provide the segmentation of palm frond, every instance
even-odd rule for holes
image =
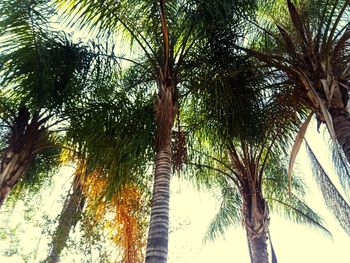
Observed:
[[[205,236],[206,240],[213,240],[220,235],[224,235],[225,231],[231,226],[237,225],[241,220],[242,216],[240,210],[242,203],[240,194],[238,190],[227,185],[221,189],[221,203],[219,209],[217,213],[211,222],[209,226]]]
[[[271,198],[282,199],[286,196],[288,196],[289,189],[288,172],[287,166],[288,162],[288,155],[283,156],[280,152],[271,152],[268,161],[264,170],[264,173],[262,185],[264,194],[267,198]],[[301,177],[300,177],[295,174],[291,178],[291,191],[299,196],[304,196],[307,192],[306,187]]]
[[[51,17],[55,15],[55,11],[49,0],[36,0],[32,1],[20,0],[15,2],[8,0],[3,0],[0,5],[0,26],[2,30],[0,34],[2,38],[1,47],[6,50],[11,50],[16,45],[20,43],[30,43],[34,48],[36,39],[46,38],[46,34],[45,30],[50,27],[49,21]]]
[[[332,236],[330,232],[324,225],[322,218],[315,212],[308,205],[293,194],[289,196],[282,199],[268,198],[267,199],[270,208],[272,212],[275,212],[287,219],[298,224],[302,224],[306,225],[311,226],[321,231],[328,236]]]
[[[320,189],[323,195],[326,204],[330,210],[331,210],[341,226],[348,235],[350,235],[350,224],[349,220],[350,216],[350,207],[348,203],[339,192],[332,182],[328,175],[322,167],[309,145],[306,142],[306,147],[311,160],[313,170],[313,174],[317,183],[318,183]]]
[[[70,112],[70,126],[67,132],[67,143],[81,153],[87,161],[89,171],[96,169],[102,169],[109,179],[109,186],[106,194],[111,197],[127,180],[137,183],[141,182],[147,174],[148,164],[152,160],[153,154],[153,146],[154,124],[152,102],[136,96],[131,99],[126,96],[124,92],[114,92],[114,98],[109,97],[103,98],[101,101],[88,99],[81,105],[72,105]]]
[[[298,196],[304,197],[308,191],[301,177],[294,174],[291,178],[291,188],[289,188],[288,175],[288,156],[282,157],[284,156],[277,152],[272,152],[264,171],[263,184],[263,192],[271,211],[276,213],[293,222],[300,224],[305,224],[316,228],[328,235],[330,235],[329,230],[324,225],[322,218]]]

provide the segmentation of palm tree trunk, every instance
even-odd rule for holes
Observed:
[[[151,210],[151,215],[148,236],[145,263],[163,263],[167,262],[168,248],[168,236],[169,214],[170,181],[172,170],[171,135],[171,131],[174,121],[174,116],[176,111],[176,107],[174,101],[173,87],[164,85],[160,90],[162,91],[161,96],[159,95],[156,102],[156,119],[157,123],[156,146],[156,155],[155,172]]]
[[[77,223],[81,214],[85,199],[83,196],[80,184],[73,182],[73,187],[72,185],[73,191],[68,196],[66,200],[59,219],[59,224],[55,232],[51,245],[52,246],[50,254],[44,262],[53,263],[58,263],[60,255],[65,246],[68,239],[71,228]]]
[[[333,121],[333,123],[335,134],[337,141],[341,147],[349,163],[350,163],[350,118],[349,113],[348,113],[344,111],[338,111],[332,110],[334,111],[330,111]]]
[[[147,242],[146,257],[146,263],[160,263],[167,262],[168,246],[168,236],[169,214],[170,179],[171,173],[171,148],[169,143],[165,150],[163,150],[158,152],[156,158],[156,167],[151,208],[151,216]]]
[[[28,109],[24,106],[19,109],[17,116],[14,118],[9,137],[9,146],[5,149],[0,166],[0,208],[2,205],[6,197],[18,181],[25,173],[33,157],[36,150],[40,148],[43,144],[47,143],[47,136],[43,133],[44,129],[43,125],[48,119],[47,117],[40,119],[39,113],[35,112],[30,120],[30,114]]]
[[[23,151],[19,153],[14,153],[13,151],[9,150],[5,153],[0,165],[0,209],[3,204],[7,196],[17,182],[19,178],[23,175],[26,169],[28,162],[30,158],[30,155],[28,151]]]
[[[268,235],[269,221],[269,214],[268,210],[267,203],[262,199],[259,203],[254,200],[250,202],[245,202],[244,209],[245,226],[246,230],[251,260],[252,263],[269,263],[268,257],[267,246]],[[257,195],[252,194],[252,198]],[[254,205],[258,203],[260,205]]]

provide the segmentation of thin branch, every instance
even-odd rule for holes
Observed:
[[[140,46],[141,48],[144,52],[146,56],[150,61],[156,69],[157,65],[148,52],[146,48],[142,43],[140,39],[136,36],[135,32],[138,33],[149,49],[150,49],[154,56],[155,56],[155,53],[153,49],[152,49],[143,35],[135,29],[135,31],[132,31],[132,30],[123,20],[119,18],[120,23],[124,26],[124,27],[133,37]]]
[[[219,169],[209,165],[196,163],[188,162],[186,162],[186,164],[191,165],[202,168],[207,168],[218,172],[227,177],[234,182],[236,186],[240,189],[240,187],[239,183],[236,178],[235,178],[228,173],[223,171],[224,170]],[[237,176],[235,172],[234,174]]]
[[[219,159],[215,157],[200,151],[194,150],[194,152],[196,152],[200,154],[205,155],[207,157],[212,159],[222,165],[233,173],[235,172],[231,167]]]

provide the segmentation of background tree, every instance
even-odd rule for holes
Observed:
[[[84,162],[80,162],[76,170],[72,184],[71,188],[68,193],[63,205],[63,208],[59,216],[58,223],[56,229],[52,238],[50,254],[49,255],[45,262],[55,263],[59,262],[60,255],[62,251],[66,245],[71,229],[76,225],[80,218],[81,218],[85,202],[85,199],[82,193],[82,183],[80,182],[80,178],[83,178],[83,174],[85,170]]]
[[[63,119],[59,115],[60,111],[64,108],[66,103],[70,103],[81,89],[72,89],[72,80],[74,75],[80,74],[82,80],[92,58],[83,45],[71,43],[64,33],[48,29],[52,9],[50,9],[47,1],[32,2],[24,1],[19,1],[15,3],[11,1],[2,1],[1,6],[1,24],[2,28],[1,57],[1,84],[4,88],[2,92],[2,120],[6,128],[3,129],[5,140],[0,170],[0,183],[1,191],[0,203],[2,204],[7,195],[28,169],[37,153],[43,149],[57,145],[50,129]]]
[[[301,180],[295,177],[292,185],[297,194],[288,193],[288,172],[286,166],[288,140],[292,140],[296,125],[294,109],[287,104],[281,106],[279,100],[286,88],[273,85],[269,87],[267,79],[268,74],[254,70],[250,61],[243,58],[236,58],[226,70],[227,74],[218,74],[216,78],[212,78],[203,82],[198,91],[203,96],[193,97],[193,104],[201,109],[200,114],[194,114],[190,115],[188,122],[195,120],[194,126],[198,130],[194,133],[198,136],[197,147],[202,150],[193,154],[194,160],[190,163],[199,169],[198,180],[209,183],[213,180],[221,184],[223,202],[217,217],[211,226],[209,234],[213,237],[218,232],[223,232],[226,227],[232,223],[236,223],[241,219],[246,230],[252,262],[269,262],[267,251],[267,244],[269,229],[269,205],[275,208],[286,211],[287,217],[301,223],[310,224],[328,232],[324,227],[321,218],[299,197],[305,194]],[[211,172],[199,173],[207,167]],[[190,126],[189,131],[196,130]]]
[[[349,1],[300,1],[296,4],[289,0],[285,3],[278,2],[271,4],[261,3],[262,16],[260,21],[262,25],[257,32],[263,33],[264,37],[252,43],[252,50],[246,51],[263,61],[269,66],[279,71],[281,80],[292,83],[294,87],[292,93],[296,101],[303,104],[315,113],[318,124],[325,123],[327,127],[334,144],[340,146],[341,152],[335,147],[339,160],[344,156],[349,162],[347,131],[349,123],[349,113],[347,107],[349,99],[348,94],[349,90],[348,85],[349,71],[347,58],[349,50],[348,45],[350,36],[347,21],[349,13]],[[342,166],[346,172],[339,173],[339,178],[346,189],[349,185],[348,166],[345,160],[338,162],[338,166]],[[339,192],[329,189],[328,197],[333,193],[332,201],[326,198],[326,202],[334,202],[335,198],[342,204],[346,203]],[[340,212],[343,218],[350,212],[348,204],[340,206],[344,209],[333,211],[338,218]],[[271,15],[271,10],[275,10],[276,15],[271,22],[268,11]],[[345,230],[350,227],[341,223]],[[297,145],[301,144],[302,136]]]

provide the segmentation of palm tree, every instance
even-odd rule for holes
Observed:
[[[349,10],[349,1],[330,1],[316,0],[292,2],[291,0],[285,2],[265,6],[265,13],[274,9],[278,15],[274,19],[274,23],[266,24],[266,15],[261,20],[267,27],[259,26],[266,38],[253,44],[252,50],[247,51],[263,61],[268,65],[277,69],[285,74],[280,79],[284,79],[294,84],[294,96],[316,114],[317,122],[326,124],[332,138],[336,140],[341,147],[348,161],[350,161],[349,131],[350,123],[349,114],[347,107],[349,99],[348,92],[349,69],[348,64],[350,29],[348,25]]]
[[[65,119],[60,115],[66,104],[71,103],[76,98],[78,94],[84,91],[77,83],[82,83],[95,55],[88,51],[86,47],[79,44],[72,43],[63,32],[50,31],[48,19],[53,15],[47,1],[36,2],[20,1],[1,1],[1,25],[3,30],[1,36],[3,40],[1,44],[1,83],[5,90],[1,93],[2,121],[6,128],[2,130],[5,142],[2,156],[0,170],[0,205],[17,182],[19,182],[31,164],[37,153],[48,147],[57,147],[57,141],[52,133],[59,123]]]
[[[86,87],[88,91],[81,96],[79,101],[66,107],[65,114],[68,124],[64,143],[66,155],[70,156],[68,160],[77,159],[77,167],[71,190],[68,195],[62,211],[59,217],[59,222],[52,240],[50,254],[46,261],[51,262],[58,262],[61,252],[65,246],[71,229],[81,218],[86,225],[88,219],[88,224],[100,226],[104,221],[111,226],[118,226],[117,222],[111,222],[106,219],[118,209],[123,207],[123,201],[128,197],[127,193],[136,193],[126,190],[141,188],[144,196],[147,192],[147,187],[141,187],[144,182],[150,180],[145,172],[148,168],[149,162],[153,159],[152,148],[154,129],[154,122],[152,116],[152,108],[149,102],[134,94],[130,99],[126,94],[120,83],[120,79],[116,78],[117,73],[108,69],[104,71],[92,72],[86,80]],[[129,259],[130,263],[137,257],[143,247],[137,246],[137,242],[135,238],[135,247],[131,246],[132,239],[130,239],[127,247],[122,247]],[[118,245],[126,238],[130,238],[130,233],[137,234],[134,229],[121,229],[125,222],[120,222],[119,230],[125,230],[126,236],[118,234],[118,237],[113,237]],[[142,211],[147,211],[148,204],[142,203]],[[133,219],[132,213],[137,213],[132,210],[128,216],[122,211],[123,215]],[[86,208],[82,212],[82,203],[87,203]],[[101,74],[104,78],[98,78]],[[133,257],[129,255],[136,253]]]
[[[80,162],[76,170],[72,184],[72,186],[68,194],[64,203],[63,208],[59,216],[58,225],[52,238],[50,254],[44,262],[55,263],[59,262],[60,255],[62,251],[66,245],[71,230],[77,223],[82,215],[83,210],[85,202],[85,198],[82,192],[82,179],[84,176],[85,167],[83,162]]]
[[[347,20],[349,13],[349,1],[300,1],[296,4],[289,0],[285,3],[267,6],[265,12],[273,8],[280,17],[276,16],[273,23],[266,23],[266,16],[261,19],[264,26],[257,25],[262,31],[265,36],[253,43],[251,50],[242,48],[271,67],[279,71],[280,80],[291,83],[294,87],[288,96],[293,96],[295,101],[304,105],[314,113],[319,124],[325,123],[335,146],[337,158],[338,169],[347,171],[338,173],[340,181],[345,188],[349,185],[348,164],[350,159],[348,140],[349,113],[347,108],[348,102],[348,89],[349,69],[347,59],[349,50],[348,46],[350,35]],[[331,184],[327,184],[320,189],[329,197],[333,193],[333,198],[326,198],[325,201],[333,211],[337,218],[346,216],[349,212],[349,206],[338,191],[334,188],[327,189]],[[295,145],[297,149],[301,142],[309,121],[307,121]],[[343,228],[347,233],[350,226],[340,219]],[[337,209],[333,205],[337,199],[342,209]],[[292,157],[294,159],[297,151],[293,150]],[[337,150],[339,144],[341,151]]]
[[[130,78],[135,73],[131,72],[124,72],[120,74],[114,70],[103,72],[96,72],[97,75],[104,75],[102,79],[90,75],[87,83],[89,92],[80,97],[80,101],[67,107],[66,115],[70,124],[66,136],[66,146],[78,153],[84,160],[84,176],[80,176],[79,181],[82,185],[83,195],[86,199],[86,207],[83,218],[83,223],[90,225],[108,225],[106,231],[114,233],[111,237],[113,241],[123,252],[123,260],[130,263],[140,261],[142,257],[144,228],[143,220],[148,217],[148,189],[150,180],[148,171],[154,158],[153,147],[155,128],[153,114],[152,101],[144,98],[143,92],[128,94],[127,91],[134,87],[135,78]],[[109,219],[111,215],[115,215],[114,220]]]
[[[95,45],[88,50],[87,46],[72,43],[64,33],[47,29],[50,10],[48,8],[47,1],[35,2],[20,1],[15,3],[9,1],[1,3],[6,7],[7,12],[3,16],[4,37],[9,38],[1,44],[6,48],[2,55],[3,62],[2,69],[2,82],[10,91],[3,93],[1,99],[2,113],[2,119],[7,129],[3,129],[4,141],[4,156],[1,167],[1,204],[10,190],[19,182],[25,179],[25,173],[35,165],[37,153],[45,153],[44,149],[54,147],[63,147],[53,135],[56,131],[58,124],[63,123],[58,129],[58,133],[62,128],[66,129],[68,105],[75,104],[79,94],[84,94],[87,90],[86,81],[99,82],[108,69],[109,63],[113,64],[116,59],[100,46]],[[72,193],[68,196],[59,219],[59,224],[53,238],[51,253],[47,261],[58,262],[60,253],[65,246],[70,230],[77,220],[78,215],[81,214],[81,206],[84,202],[80,185],[74,180]],[[38,182],[42,179],[35,175]]]
[[[92,211],[98,205],[111,205],[112,200],[121,194],[123,186],[128,183],[141,183],[146,175],[140,174],[140,170],[146,170],[145,165],[153,156],[149,154],[152,141],[147,138],[153,134],[152,109],[147,101],[141,99],[141,95],[132,94],[128,98],[125,91],[130,87],[121,87],[122,80],[118,78],[120,74],[116,65],[114,55],[101,46],[94,46],[98,49],[87,53],[93,57],[91,61],[92,66],[88,67],[84,76],[82,89],[80,75],[72,77],[71,89],[82,90],[78,100],[74,100],[63,108],[60,113],[66,124],[64,128],[65,133],[64,140],[60,145],[64,150],[64,156],[68,155],[71,162],[77,161],[77,167],[71,189],[68,194],[61,213],[58,220],[58,224],[51,243],[50,254],[45,262],[59,262],[61,252],[66,245],[70,231],[80,219],[84,219],[86,211],[83,211],[84,203],[92,203],[96,206],[90,206],[87,212],[92,213],[97,211]],[[85,188],[95,187],[88,184],[90,176],[94,175],[97,169],[101,175],[102,179],[108,182],[99,196],[88,198]],[[112,212],[106,210],[106,214]]]
[[[243,4],[239,1],[229,1],[224,5],[220,2],[207,3],[203,1],[186,2],[180,1],[168,1],[160,0],[159,2],[149,1],[134,2],[126,1],[121,1],[116,4],[114,2],[103,4],[97,1],[58,1],[66,11],[66,17],[71,15],[71,25],[80,24],[81,27],[96,28],[96,24],[104,36],[113,34],[121,29],[127,32],[132,40],[143,53],[145,60],[128,59],[141,67],[146,74],[143,80],[152,80],[157,87],[154,105],[156,127],[155,140],[155,171],[151,215],[146,256],[146,262],[166,262],[168,246],[169,202],[169,189],[172,166],[171,146],[172,130],[179,107],[180,83],[185,77],[186,72],[183,66],[187,64],[195,65],[192,60],[201,54],[189,55],[191,51],[195,51],[195,46],[205,39],[202,33],[209,10],[213,10],[211,18],[231,15],[231,25],[237,25],[239,11],[250,8],[250,3]]]
[[[199,114],[189,114],[188,124],[195,123],[189,126],[190,133],[194,131],[196,139],[193,148],[203,149],[193,153],[194,159],[189,163],[199,169],[198,180],[210,185],[212,181],[216,181],[222,189],[223,203],[216,219],[212,224],[210,232],[213,237],[217,231],[222,232],[230,223],[236,223],[241,219],[246,230],[250,253],[252,262],[268,262],[267,243],[269,231],[269,207],[280,209],[286,211],[287,216],[300,223],[306,223],[319,227],[328,232],[323,226],[320,217],[309,208],[299,196],[305,194],[299,178],[294,178],[289,188],[288,183],[288,171],[284,161],[287,157],[288,142],[293,138],[299,124],[295,119],[294,108],[303,110],[303,104],[294,104],[292,99],[285,99],[284,104],[280,104],[280,99],[285,97],[290,88],[285,84],[275,85],[273,76],[268,72],[260,72],[256,68],[256,62],[246,58],[232,57],[230,62],[226,55],[227,62],[226,67],[214,79],[210,73],[211,67],[203,67],[209,78],[198,84],[198,95],[192,97],[194,106],[201,109]],[[211,60],[210,64],[216,72],[215,60]],[[205,168],[216,173],[208,173]],[[194,109],[190,108],[189,113]]]

